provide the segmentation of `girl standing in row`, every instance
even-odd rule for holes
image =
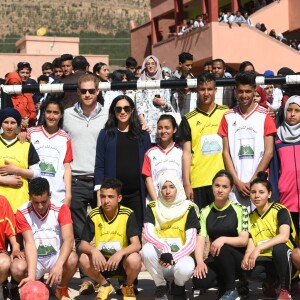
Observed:
[[[182,180],[182,150],[179,145],[179,140],[176,134],[177,132],[178,126],[174,117],[171,115],[162,114],[157,123],[157,136],[159,140],[157,145],[151,148],[147,151],[145,155],[144,160],[142,171],[143,176],[145,177],[145,181],[148,193],[148,200],[157,200],[159,179],[162,173],[167,170],[173,172],[175,177],[176,176]]]
[[[0,136],[0,195],[6,197],[12,207],[14,213],[16,213],[17,209],[23,204],[29,201],[28,181],[36,177],[40,177],[39,157],[33,145],[27,141],[22,144],[18,138],[17,133],[22,121],[22,117],[18,110],[11,108],[5,108],[0,111],[0,125],[2,129],[2,132]]]
[[[62,130],[64,110],[63,103],[60,99],[53,99],[49,98],[44,104],[44,118],[42,126],[28,128],[27,134],[28,138],[34,146],[40,158],[41,177],[46,178],[50,184],[51,194],[51,198],[60,202],[63,202],[70,207],[71,201],[71,183],[72,177],[70,164],[73,160],[73,156],[70,137],[66,132]]]
[[[275,139],[275,151],[273,161],[275,166],[272,178],[273,179],[272,184],[273,188],[278,186],[279,197],[280,203],[286,206],[290,212],[298,234],[299,234],[299,223],[300,201],[300,96],[292,96],[287,101],[284,108],[284,121],[278,129]]]

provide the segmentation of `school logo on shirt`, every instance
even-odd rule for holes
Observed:
[[[238,153],[239,159],[253,159],[254,157],[254,139],[240,139],[240,145]]]
[[[217,134],[212,134],[208,135],[205,135],[201,137],[201,150],[203,155],[216,154],[221,153],[222,149],[222,138]]]
[[[226,216],[228,215],[221,215],[217,217],[217,219],[224,218],[228,217]]]
[[[34,145],[36,145],[40,144],[39,140],[36,140],[34,143]]]
[[[40,161],[39,165],[41,172],[42,175],[45,176],[53,177],[55,176],[58,164],[58,159],[55,157],[46,156],[40,155]]]
[[[37,241],[35,242],[38,243],[37,250],[38,256],[39,258],[43,258],[51,256],[56,254],[57,252],[54,245],[56,244],[56,239],[54,238],[50,239],[44,238]]]
[[[197,121],[196,126],[200,126],[202,123],[199,121]]]
[[[172,253],[175,253],[179,251],[182,247],[182,243],[180,238],[171,238],[167,237],[165,238],[161,238],[160,240],[167,244],[170,248]]]
[[[111,241],[107,242],[100,242],[98,246],[98,250],[100,250],[103,255],[106,255],[110,256],[114,254],[121,249],[121,246],[120,241]]]

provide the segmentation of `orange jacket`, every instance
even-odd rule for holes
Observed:
[[[36,112],[34,102],[31,94],[27,93],[23,93],[25,94],[13,94],[12,93],[11,98],[14,108],[18,110],[23,118],[29,117],[29,126],[33,126],[36,120]],[[21,78],[17,72],[12,72],[7,75],[5,82],[6,85],[11,85],[15,84],[22,85],[22,82]]]

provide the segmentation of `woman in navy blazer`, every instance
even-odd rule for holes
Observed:
[[[145,153],[151,146],[150,135],[145,131],[143,131],[139,121],[133,100],[129,97],[125,95],[120,95],[115,98],[112,103],[109,110],[109,116],[104,128],[100,131],[97,142],[95,170],[95,188],[97,191],[98,207],[100,204],[100,187],[104,179],[109,178],[117,178],[123,182],[122,193],[123,197],[121,204],[128,207],[134,211],[140,229],[142,229],[145,206],[145,183],[141,172]]]

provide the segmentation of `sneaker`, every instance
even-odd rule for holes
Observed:
[[[101,285],[99,283],[95,282],[94,287],[94,291],[98,293],[98,291]]]
[[[71,299],[68,293],[68,287],[66,286],[64,287],[57,287],[55,292],[55,296],[60,300],[71,300]]]
[[[167,295],[167,286],[157,286],[154,294],[155,298],[155,300],[168,300]]]
[[[207,294],[206,293],[206,289],[194,289],[193,287],[193,297],[195,298],[201,295]]]
[[[106,283],[108,284],[102,285],[100,286],[98,290],[98,293],[95,299],[96,300],[107,300],[108,296],[115,291],[114,290],[114,289],[112,285],[108,282]]]
[[[84,280],[80,286],[79,293],[81,295],[87,295],[91,294],[95,291],[94,284],[90,281],[86,280],[85,281]]]
[[[175,284],[174,283],[173,294],[173,300],[185,300],[186,298],[185,286],[179,286]]]
[[[129,286],[125,285],[123,285],[122,288],[123,300],[131,300],[136,299],[136,298],[134,290],[134,286],[133,284]]]
[[[277,281],[269,282],[265,281],[262,283],[262,287],[263,293],[264,298],[274,298],[272,299],[276,298],[276,288],[278,284]]]
[[[125,284],[125,279],[118,279],[119,286],[120,287],[116,289],[116,294],[119,295],[123,295],[122,292],[122,288]],[[139,291],[137,287],[138,282],[137,278],[134,282],[134,289],[135,295],[138,295],[139,293]]]
[[[224,295],[219,299],[221,300],[236,300],[240,299],[240,298],[237,291],[235,290],[230,290],[226,291]]]
[[[292,300],[291,296],[288,291],[284,289],[280,289],[280,292],[278,297],[277,300]]]

